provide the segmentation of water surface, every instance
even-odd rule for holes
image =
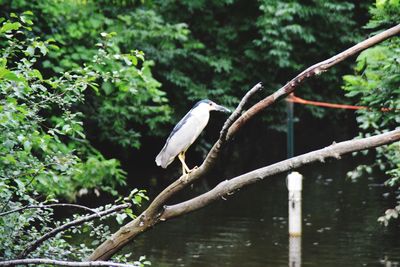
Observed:
[[[279,176],[244,189],[237,193],[226,201],[222,200],[201,210],[158,225],[142,235],[122,251],[132,253],[132,260],[145,254],[155,267],[179,266],[202,267],[223,266],[230,267],[249,266],[288,266],[289,254],[288,256],[289,241],[287,231],[287,192],[284,176]],[[301,266],[400,266],[400,229],[398,221],[387,228],[380,225],[376,220],[385,210],[394,204],[393,195],[386,193],[390,190],[382,186],[383,175],[365,176],[354,182],[346,178],[346,173],[353,169],[351,156],[343,160],[324,164],[315,164],[299,170],[305,176],[303,196],[303,226]]]

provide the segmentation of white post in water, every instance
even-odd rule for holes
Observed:
[[[302,180],[303,176],[297,172],[292,172],[287,176],[289,195],[289,236],[301,236],[302,230],[302,218],[301,203],[302,195],[301,197],[302,187]]]
[[[301,267],[301,244],[302,222],[301,200],[302,198],[301,194],[302,190],[302,182],[303,176],[297,172],[293,172],[288,175],[287,180],[288,189],[289,193],[289,239],[289,267]]]

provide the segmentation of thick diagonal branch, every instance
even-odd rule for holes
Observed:
[[[374,45],[400,33],[400,24],[366,40],[342,52],[335,56],[314,65],[302,72],[284,86],[271,95],[265,98],[253,106],[239,117],[229,128],[225,139],[218,139],[199,168],[195,170],[186,176],[182,176],[161,192],[144,212],[134,220],[122,227],[109,239],[99,246],[90,257],[91,260],[109,259],[115,253],[136,236],[150,228],[162,218],[163,207],[171,197],[179,192],[189,184],[204,176],[213,167],[219,156],[222,148],[236,133],[247,121],[256,115],[262,110],[288,94],[294,91],[297,86],[306,79],[324,71],[346,59]]]
[[[400,140],[400,129],[366,138],[351,140],[333,144],[327,147],[285,160],[262,168],[257,169],[234,178],[222,182],[211,190],[201,195],[184,202],[174,205],[166,207],[160,219],[167,220],[190,212],[201,208],[215,201],[230,195],[239,189],[251,184],[258,182],[268,177],[289,171],[308,164],[318,161],[323,161],[327,158],[331,158],[340,159],[341,155],[353,152],[372,148],[395,142]]]

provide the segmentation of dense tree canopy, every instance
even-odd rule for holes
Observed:
[[[139,90],[131,92],[125,88],[144,86],[139,84],[120,84],[112,86],[108,81],[100,84],[98,96],[88,98],[84,110],[88,134],[122,146],[139,147],[140,137],[144,132],[158,135],[171,127],[159,127],[169,121],[171,108],[167,104],[167,98],[178,117],[186,111],[191,104],[199,99],[209,98],[228,106],[234,106],[238,99],[248,87],[249,83],[263,81],[268,91],[272,92],[300,69],[340,50],[358,40],[361,32],[360,27],[364,22],[366,4],[360,6],[359,2],[325,1],[292,1],[284,3],[272,0],[255,2],[223,0],[207,1],[151,1],[144,4],[134,1],[100,1],[14,1],[1,10],[5,13],[32,10],[38,19],[32,30],[45,38],[53,38],[61,48],[43,62],[42,66],[46,71],[56,73],[73,69],[93,59],[100,32],[116,32],[114,48],[125,53],[137,49],[145,52],[149,69],[154,64],[153,71],[162,88],[156,83],[152,85],[155,89]],[[320,81],[308,84],[302,91],[302,95],[319,99],[332,100],[343,99],[338,89],[341,82],[336,77],[349,68],[345,66],[336,69]],[[283,112],[279,109],[263,118],[276,127],[281,124]],[[311,109],[314,115],[321,117],[325,112],[320,109]],[[315,94],[311,88],[324,88],[324,95]],[[325,30],[340,25],[333,31]],[[137,97],[130,97],[130,93]]]

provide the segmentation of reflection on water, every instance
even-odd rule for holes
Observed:
[[[289,242],[287,224],[287,191],[284,177],[280,176],[243,190],[226,201],[221,201],[201,210],[158,225],[150,231],[145,233],[122,252],[132,252],[132,259],[136,259],[141,255],[146,255],[152,262],[153,266],[161,267],[172,266],[187,266],[191,267],[234,266],[289,266],[289,247],[295,244]],[[302,250],[299,255],[302,259],[302,266],[399,266],[400,258],[400,228],[398,224],[386,229],[377,223],[377,218],[394,203],[381,196],[388,190],[380,186],[372,186],[382,182],[382,177],[365,177],[356,182],[345,179],[346,172],[352,169],[344,160],[327,164],[318,164],[299,170],[304,175],[303,198],[303,223]]]
[[[291,267],[298,267],[302,266],[301,263],[301,237],[299,236],[290,236],[289,239],[289,262],[288,266]]]

